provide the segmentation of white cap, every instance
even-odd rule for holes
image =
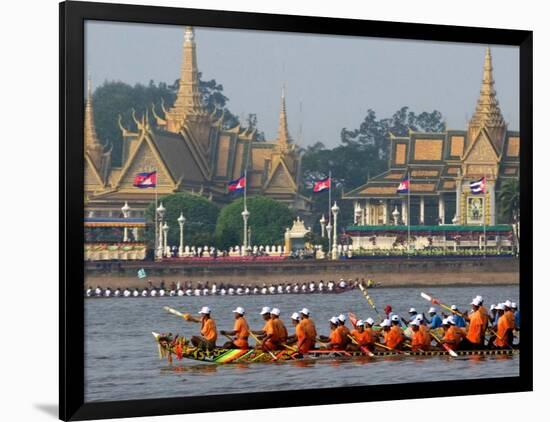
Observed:
[[[480,303],[483,302],[483,297],[481,295],[477,295],[476,298]]]
[[[510,308],[512,307],[512,302],[509,300],[507,300],[504,302],[504,306]]]
[[[417,312],[415,308],[411,307],[409,310],[409,313],[413,313]]]
[[[333,316],[333,317],[330,318],[329,321],[330,322],[334,324],[335,325],[339,324],[338,323],[338,318],[337,318]]]
[[[300,317],[299,313],[295,312],[291,315],[291,319],[297,321],[301,318]]]
[[[451,310],[456,311],[457,310],[457,306],[456,305],[452,305],[451,308]]]
[[[197,313],[202,314],[208,314],[208,316],[211,312],[210,308],[206,306],[203,306],[199,312]]]
[[[434,307],[430,307],[428,311],[429,314],[434,313],[436,313],[437,312],[435,308]]]
[[[238,307],[231,312],[236,313],[243,315],[244,315],[245,311],[243,307],[238,306]]]
[[[301,314],[305,314],[303,315],[309,316],[310,312],[308,308],[303,308],[300,312]]]
[[[413,325],[418,326],[420,325],[420,323],[417,319],[413,319],[409,324],[409,325]]]
[[[260,315],[270,314],[269,313],[271,312],[271,308],[270,308],[266,306],[264,306],[261,310]]]
[[[358,326],[364,326],[364,321],[362,320],[358,320],[355,325]]]
[[[374,324],[374,320],[373,319],[369,317],[369,318],[366,319],[365,322],[370,325],[373,325]]]
[[[273,308],[270,313],[273,315],[279,316],[280,314],[280,310],[277,308]]]
[[[389,327],[391,325],[389,319],[385,319],[380,323],[380,327]]]
[[[496,305],[495,304],[491,304],[490,307],[490,311],[491,311],[496,308]]]
[[[452,315],[447,318],[446,319],[448,324],[455,325],[456,325],[456,321],[454,316]]]
[[[471,304],[477,306],[478,306],[482,303],[481,302],[478,297],[476,297],[472,300]]]
[[[504,308],[505,304],[501,303],[500,303],[494,308],[497,310],[504,310]]]
[[[517,304],[514,302],[511,303],[511,308],[516,309],[517,309]]]
[[[346,321],[346,316],[344,314],[340,314],[338,317],[339,318],[337,319],[343,323]]]
[[[415,320],[419,321],[419,322],[424,320],[424,316],[422,314],[418,314],[415,316]]]
[[[391,321],[399,321],[399,316],[395,314],[393,316],[392,314]]]

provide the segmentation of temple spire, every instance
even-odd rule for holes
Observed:
[[[281,99],[281,103],[279,116],[279,120],[278,135],[277,140],[280,147],[284,150],[288,149],[289,145],[292,141],[289,134],[288,129],[287,116],[286,112],[285,91],[285,87],[284,84],[282,88]]]
[[[90,153],[95,162],[96,156],[99,157],[103,151],[103,145],[99,142],[95,128],[93,107],[92,100],[92,86],[91,79],[89,76],[87,83],[87,94],[85,106],[84,127],[84,143],[86,148]]]
[[[502,115],[496,95],[494,84],[491,49],[487,47],[485,55],[480,93],[477,102],[476,109],[469,123],[468,134],[468,142],[474,142],[482,128],[486,129],[495,147],[500,148],[502,147],[503,140],[506,129],[506,124]]]
[[[183,117],[190,114],[199,114],[205,111],[201,101],[196,53],[196,47],[194,29],[189,26],[185,28],[183,48],[183,56],[180,74],[180,82],[176,100],[172,111],[179,117]]]

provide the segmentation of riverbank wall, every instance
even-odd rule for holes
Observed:
[[[192,282],[228,283],[249,285],[253,284],[320,281],[362,278],[371,279],[385,287],[465,285],[504,284],[519,284],[519,260],[513,257],[437,258],[392,258],[357,259],[333,261],[299,260],[278,261],[274,263],[256,262],[239,263],[219,262],[206,263],[156,262],[93,263],[88,261],[85,266],[85,285],[117,288],[142,288],[152,283],[157,286],[163,279],[164,283],[193,281]],[[136,275],[140,269],[145,270],[146,277],[141,279]]]

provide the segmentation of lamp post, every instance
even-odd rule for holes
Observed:
[[[394,221],[394,225],[398,225],[400,214],[396,206],[395,207],[393,213],[392,211],[392,216]]]
[[[331,257],[331,246],[332,230],[332,226],[330,222],[331,221],[329,221],[326,227],[326,231],[328,240],[328,247],[327,256]]]
[[[158,259],[162,259],[163,255],[163,221],[166,210],[161,202],[159,206],[157,207],[156,212],[159,219],[158,241],[156,254]]]
[[[338,259],[337,238],[337,217],[340,209],[335,201],[333,206],[331,209],[332,212],[334,217],[334,226],[332,252],[332,259],[334,260]]]
[[[163,255],[169,256],[169,254],[167,251],[167,236],[169,228],[169,227],[166,222],[165,222],[163,226],[162,227],[163,234],[164,236],[163,241],[164,239],[163,251]]]
[[[182,257],[184,252],[183,245],[183,232],[184,226],[186,219],[183,215],[183,213],[179,213],[181,214],[177,220],[179,224],[180,230],[180,237],[178,255],[180,257]]]
[[[248,234],[247,244],[250,245],[251,245],[252,241],[251,243],[251,227],[248,227],[247,236]]]
[[[129,218],[130,212],[130,208],[127,202],[126,201],[124,205],[121,209],[123,216],[125,219]],[[128,242],[128,229],[125,225],[124,229],[124,233],[123,242]]]
[[[324,215],[325,214],[323,214],[320,220],[321,230],[321,237],[324,238],[325,236],[325,229],[326,221]]]
[[[243,236],[243,242],[244,252],[246,255],[248,248],[248,219],[250,215],[250,212],[245,208],[243,212],[241,214],[243,218],[244,227]]]

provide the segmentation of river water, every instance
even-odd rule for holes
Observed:
[[[280,307],[283,320],[291,332],[290,313],[308,306],[319,333],[327,334],[329,317],[351,311],[361,318],[377,316],[358,289],[340,294],[249,296],[110,298],[86,299],[85,307],[85,402],[189,396],[216,394],[331,387],[515,376],[519,375],[519,357],[463,357],[399,358],[372,360],[329,361],[310,363],[299,362],[220,365],[201,363],[188,360],[176,361],[170,366],[166,360],[159,361],[156,343],[151,335],[152,331],[178,333],[187,337],[197,333],[199,326],[167,313],[162,306],[170,306],[182,311],[195,313],[204,305],[211,307],[218,329],[232,330],[233,318],[232,310],[237,306],[244,306],[251,329],[259,329],[263,326],[259,312],[262,306]],[[519,303],[519,286],[478,286],[472,287],[375,288],[368,292],[381,313],[386,304],[391,304],[395,312],[405,316],[411,306],[422,312],[426,312],[430,304],[420,297],[420,292],[425,291],[449,304],[456,304],[460,310],[467,310],[472,297],[479,294],[484,297],[486,306],[509,299]],[[218,344],[225,342],[225,337],[219,336]]]

